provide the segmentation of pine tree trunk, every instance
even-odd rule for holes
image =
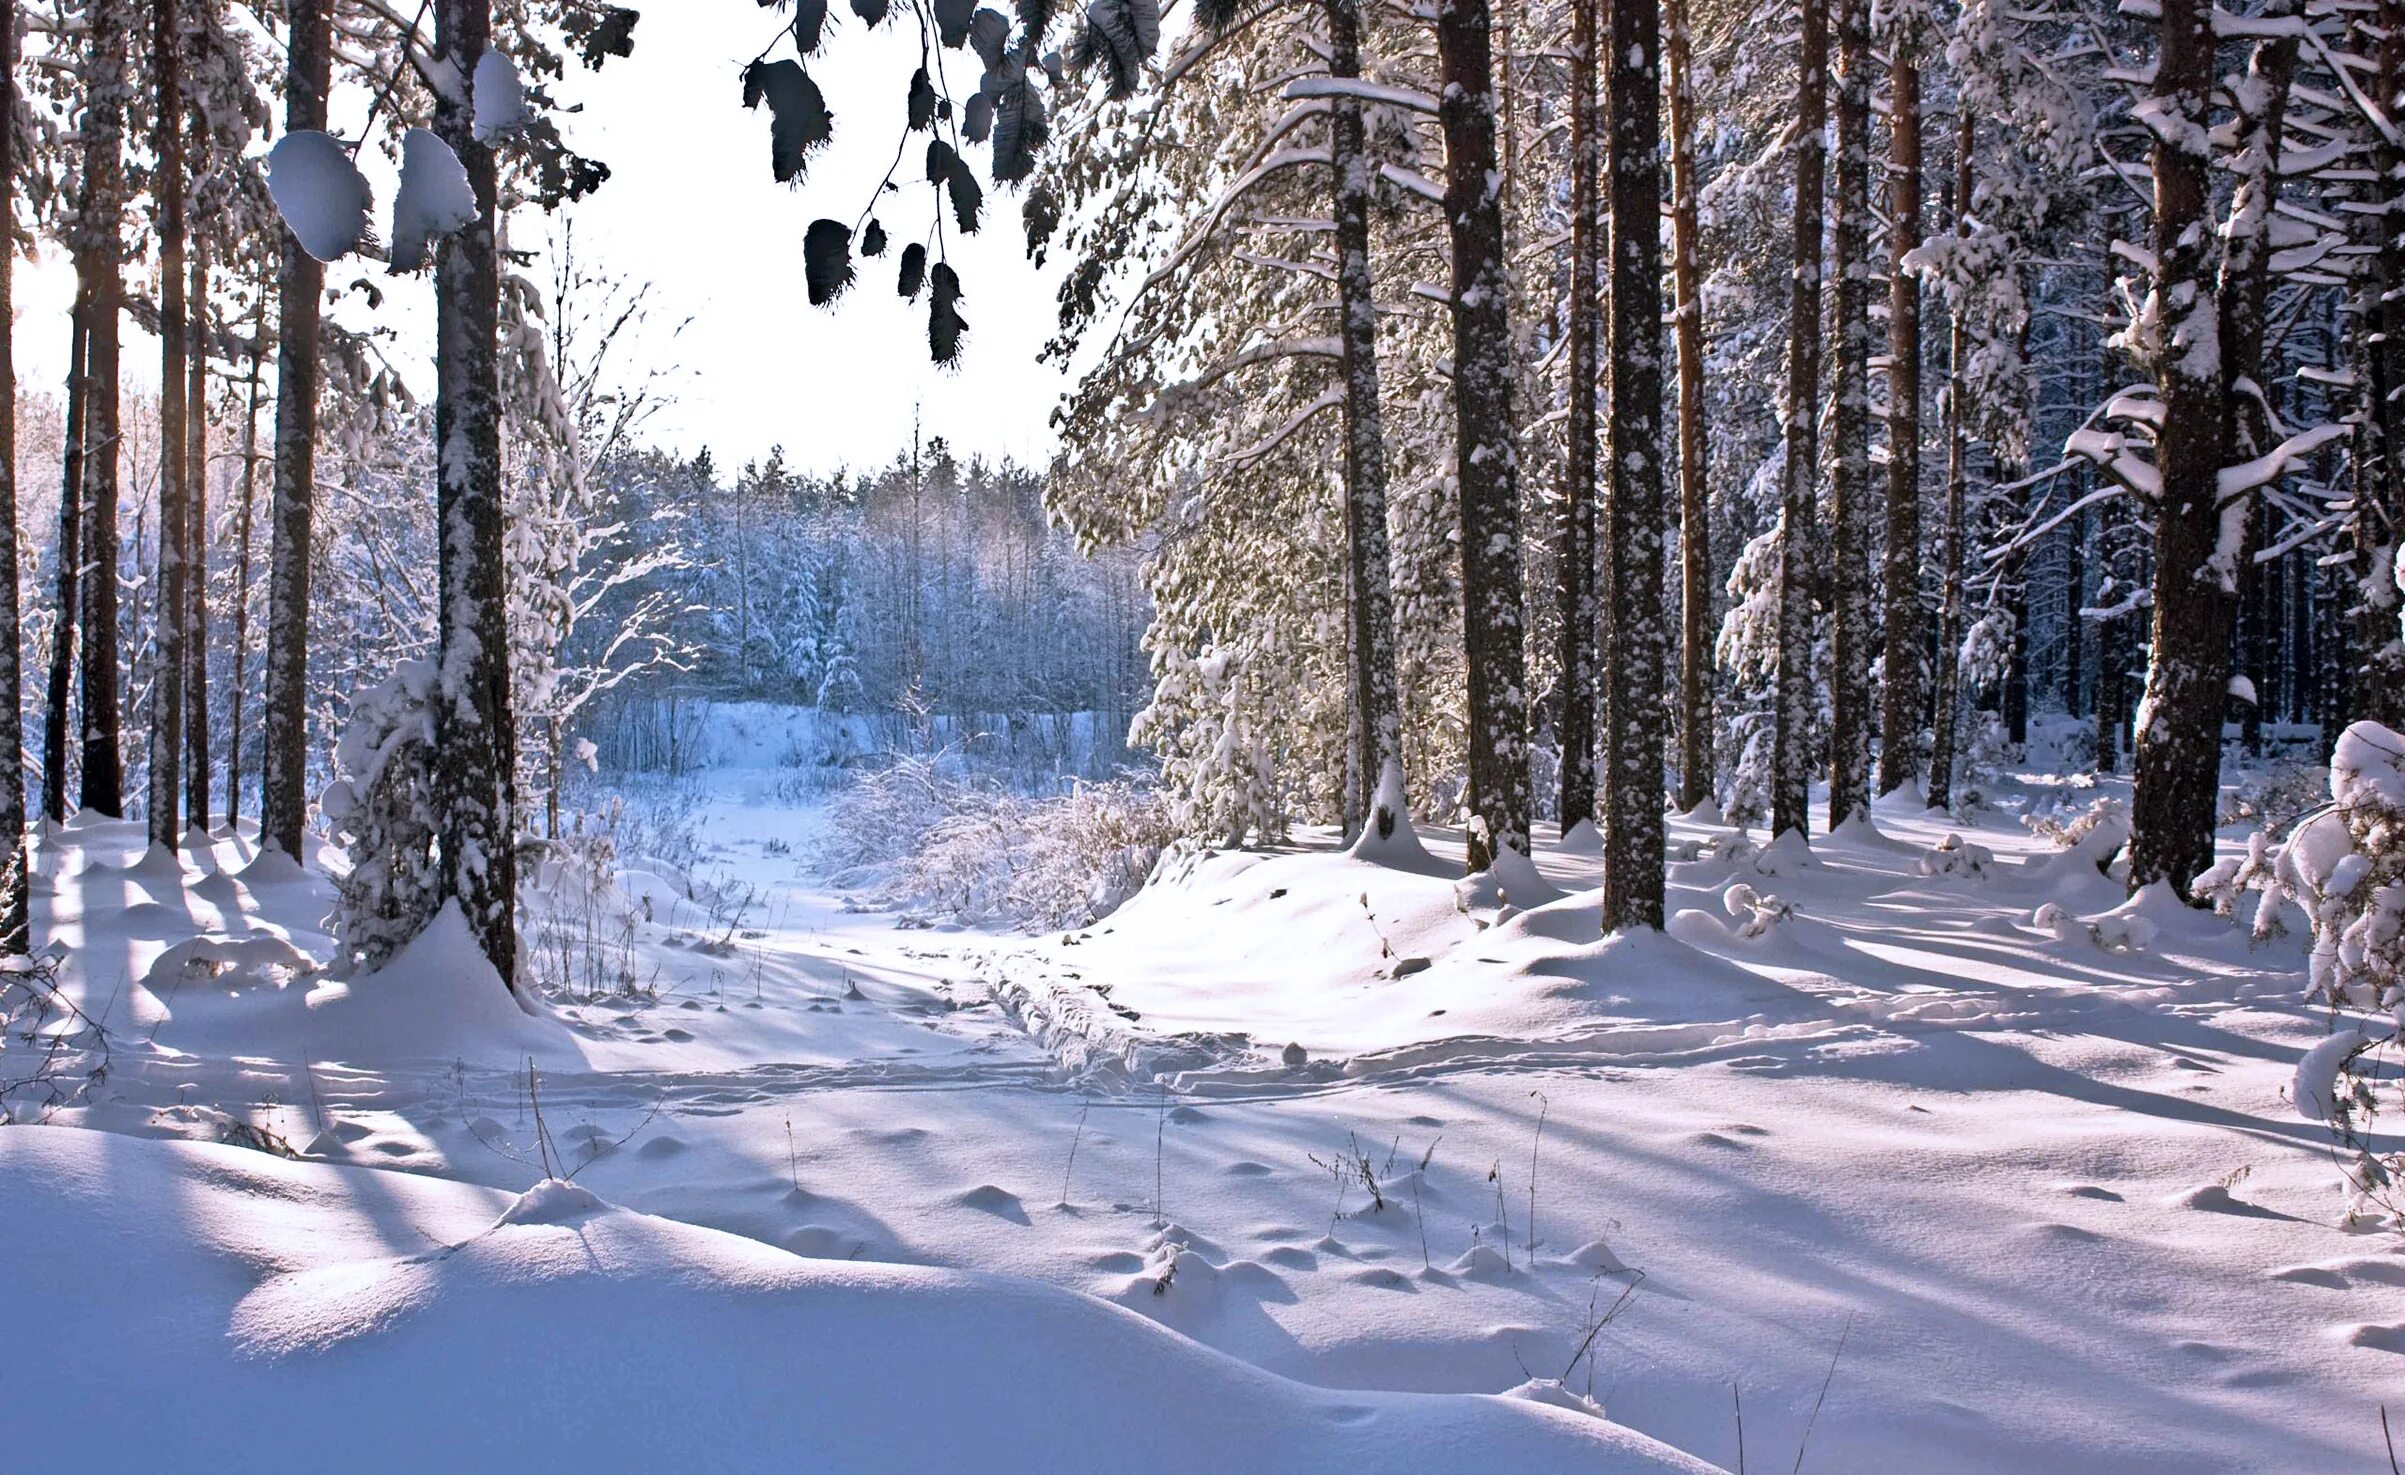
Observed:
[[[1968,329],[1960,312],[1948,312],[1948,374],[1942,408],[1946,441],[1945,510],[1938,551],[1939,602],[1932,678],[1932,735],[1927,792],[1928,809],[1950,811],[1961,703],[1960,678],[1964,599],[1962,561],[1966,514],[1969,451],[1962,394],[1969,351]],[[1954,178],[1948,190],[1948,208],[1959,234],[1967,234],[1972,152],[1976,142],[1976,117],[1967,109],[1958,109]]]
[[[2070,519],[2066,532],[2065,660],[2062,693],[2065,716],[2076,719],[2085,713],[2087,623],[2080,613],[2085,604],[2086,560],[2093,519],[2091,510],[2078,513]]]
[[[2299,552],[2290,555],[2290,573],[2287,581],[2290,606],[2289,618],[2292,635],[2292,666],[2288,689],[2290,722],[2301,725],[2318,720],[2318,675],[2320,667],[2320,609],[2314,591],[2319,562]]]
[[[2238,568],[2239,582],[2236,664],[2251,688],[2251,694],[2236,701],[2242,747],[2250,758],[2260,758],[2264,751],[2264,695],[2270,679],[2266,668],[2271,636],[2266,597],[2264,566],[2255,561],[2261,548],[2267,511],[2260,498],[2250,498]]]
[[[185,760],[186,824],[205,838],[211,833],[212,801],[208,658],[210,647],[208,609],[208,508],[207,311],[208,271],[205,252],[196,245],[191,254],[191,327],[187,336],[189,450],[187,457],[189,484],[185,510],[186,676],[185,703],[187,747]]]
[[[1338,258],[1337,281],[1345,383],[1345,440],[1351,633],[1354,655],[1355,759],[1364,820],[1380,838],[1392,833],[1398,816],[1373,807],[1387,765],[1402,762],[1386,496],[1386,475],[1377,354],[1377,315],[1369,251],[1372,180],[1362,105],[1356,98],[1333,99],[1331,120],[1332,200]],[[1329,0],[1330,72],[1339,79],[1362,75],[1358,0]]]
[[[119,383],[121,340],[124,178],[122,157],[130,28],[120,0],[100,0],[88,21],[87,105],[84,114],[84,185],[75,255],[79,281],[87,295],[82,524],[84,569],[80,584],[81,805],[110,819],[123,816],[117,564],[120,550],[118,517],[121,438]]]
[[[319,322],[324,270],[287,229],[279,234],[276,418],[270,512],[267,630],[262,711],[261,845],[302,860],[308,764],[306,708],[314,495],[314,456],[320,373]],[[289,0],[286,131],[325,128],[331,64],[330,0]]]
[[[1711,671],[1716,580],[1711,554],[1707,437],[1703,396],[1704,328],[1699,266],[1700,223],[1693,139],[1695,126],[1687,0],[1663,0],[1671,142],[1674,323],[1679,391],[1680,538],[1682,555],[1680,709],[1680,807],[1691,812],[1714,794]]]
[[[150,714],[147,825],[151,846],[174,853],[182,836],[180,763],[185,735],[183,701],[186,672],[185,503],[189,491],[186,340],[188,328],[183,151],[181,53],[177,0],[152,0],[152,43],[155,83],[154,143],[159,163],[154,192],[161,259],[159,333],[161,342],[160,467],[158,486],[156,649]]]
[[[55,621],[45,704],[42,815],[54,825],[64,820],[69,776],[73,685],[79,629],[84,450],[88,428],[88,329],[91,297],[79,281],[70,319],[70,347],[55,566]]]
[[[2154,366],[2162,407],[2156,450],[2160,489],[2156,517],[2151,654],[2136,741],[2130,877],[2133,888],[2167,881],[2184,897],[2191,879],[2212,864],[2223,712],[2227,692],[2236,571],[2220,552],[2223,519],[2217,486],[2227,447],[2207,200],[2210,178],[2206,139],[2213,79],[2212,8],[2201,0],[2163,0],[2159,59],[2152,97],[2160,118],[2153,144],[2155,299],[2165,305],[2164,348]]]
[[[1669,617],[1664,600],[1666,524],[1661,456],[1662,380],[1660,81],[1658,0],[1611,0],[1610,65],[1611,414],[1608,501],[1615,604],[1606,665],[1615,689],[1609,703],[1603,928],[1661,928],[1664,917],[1665,839],[1663,779],[1668,742],[1665,684]]]
[[[1604,148],[1598,116],[1598,0],[1573,0],[1570,117],[1570,252],[1565,480],[1557,544],[1558,658],[1561,691],[1559,819],[1564,832],[1596,815],[1597,639],[1600,633],[1597,559],[1598,427],[1602,325],[1599,295],[1600,157]]]
[[[1816,496],[1819,458],[1818,405],[1822,349],[1821,294],[1828,22],[1824,0],[1800,0],[1801,35],[1795,127],[1795,193],[1778,604],[1778,635],[1773,722],[1771,833],[1808,835],[1812,726],[1816,705],[1813,666],[1813,591],[1817,560]]]
[[[262,392],[264,297],[262,293],[250,353],[242,458],[241,502],[236,514],[231,638],[233,661],[229,699],[227,816],[237,828],[241,817],[251,578],[253,518],[259,450],[258,432]]]
[[[1467,865],[1472,872],[1485,871],[1504,849],[1528,854],[1529,779],[1517,464],[1512,409],[1512,345],[1507,312],[1509,290],[1496,144],[1489,8],[1485,0],[1440,0],[1436,26],[1447,175],[1444,206],[1450,233],[1455,410],[1468,704],[1468,805],[1472,816]]]
[[[2027,743],[2030,675],[2028,633],[2029,622],[2028,555],[2024,549],[2007,557],[2004,584],[2005,608],[2011,624],[2006,671],[2000,701],[2008,742],[2017,748]],[[1995,516],[2005,516],[2010,509],[1997,506]],[[2009,472],[2010,479],[2019,479],[2020,469]]]
[[[2373,175],[2360,228],[2363,250],[2351,312],[2350,362],[2361,389],[2353,456],[2355,586],[2352,631],[2359,658],[2352,661],[2351,715],[2405,727],[2405,640],[2398,619],[2405,608],[2394,578],[2394,561],[2405,519],[2405,254],[2405,150],[2374,132],[2367,142]],[[2377,19],[2358,19],[2355,50],[2371,55],[2376,73],[2371,96],[2393,99],[2405,85],[2405,5],[2386,0]]]
[[[1869,667],[1877,633],[1873,622],[1871,553],[1873,517],[1868,431],[1870,165],[1869,0],[1835,0],[1834,21],[1837,56],[1835,99],[1837,149],[1832,228],[1832,270],[1835,292],[1835,355],[1830,384],[1832,445],[1831,474],[1833,538],[1831,828],[1869,816],[1872,734],[1875,720]]]
[[[0,249],[0,847],[0,957],[23,955],[31,951],[25,795],[21,722],[22,659],[17,547],[18,517],[16,482],[16,380],[13,349],[13,249]],[[5,83],[0,85],[0,119],[13,119],[17,114],[18,20],[16,0],[0,0],[0,63],[5,65]],[[0,127],[0,221],[14,221],[16,161],[14,127]]]
[[[516,989],[515,876],[515,735],[509,689],[498,359],[497,177],[493,152],[475,137],[468,91],[458,88],[437,91],[434,128],[464,164],[478,205],[478,219],[442,242],[436,258],[439,586],[438,658],[443,684],[436,710],[433,776],[436,829],[443,860],[442,895],[458,902],[481,949],[506,986]],[[490,39],[490,0],[438,0],[436,49],[459,77],[471,76]]]
[[[1927,619],[1921,596],[1921,401],[1920,280],[1904,266],[1905,255],[1919,246],[1923,233],[1923,145],[1917,22],[1908,15],[1897,20],[1891,65],[1889,268],[1890,272],[1887,544],[1883,568],[1885,616],[1882,727],[1877,793],[1891,793],[1911,783],[1920,772],[1923,710],[1927,699]]]
[[[2242,464],[2268,451],[2278,441],[2264,361],[2265,321],[2270,285],[2270,219],[2278,204],[2281,139],[2299,42],[2291,34],[2259,40],[2253,51],[2246,83],[2237,89],[2235,187],[2225,228],[2218,310],[2222,363],[2225,456]],[[2255,557],[2263,542],[2265,514],[2261,498],[2249,493],[2245,508],[2224,510],[2245,520],[2236,570],[2241,617],[2239,659],[2255,690],[2242,704],[2241,727],[2246,752],[2259,757],[2263,750],[2262,703],[2269,628],[2262,606],[2263,578]],[[2295,18],[2301,0],[2266,0],[2264,21],[2276,24]]]

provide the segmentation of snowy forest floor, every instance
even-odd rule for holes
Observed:
[[[1489,1394],[1560,1377],[1626,1427],[1715,1465],[1813,1469],[2100,1472],[2384,1469],[2378,1404],[2405,1415],[2405,1254],[2394,1237],[2342,1229],[2328,1137],[2284,1099],[2296,1058],[2326,1027],[2300,1004],[2302,943],[2140,900],[2014,819],[2031,785],[1968,826],[1882,803],[1872,829],[1817,841],[1812,859],[1722,853],[1726,828],[1675,821],[1668,937],[1599,939],[1594,854],[1541,844],[1542,893],[1508,898],[1458,882],[1459,835],[1375,865],[1310,835],[1286,850],[1190,856],[1095,928],[1035,937],[900,926],[810,878],[809,827],[767,772],[735,769],[683,793],[706,857],[693,872],[629,855],[611,887],[557,875],[533,945],[552,995],[521,1015],[439,935],[354,990],[313,980],[331,890],[323,874],[252,866],[247,836],[162,866],[129,824],[72,824],[41,845],[37,937],[66,945],[65,988],[115,1036],[106,1081],[50,1120],[101,1132],[0,1131],[0,1241],[41,1258],[28,1325],[96,1359],[147,1350],[0,1438],[0,1448],[99,1468],[198,1422],[243,1448],[238,1379],[169,1395],[127,1380],[188,1376],[187,1342],[154,1334],[171,1300],[190,1340],[303,1363],[326,1400],[353,1398],[327,1366],[386,1370],[419,1353],[395,1407],[430,1415],[462,1386],[514,1382],[597,1461],[753,1465],[783,1437],[818,1439],[832,1469],[982,1456],[994,1468],[1225,1468],[1550,1469],[1692,1468],[1577,1411],[1492,1399],[1348,1402],[1319,1390]],[[519,1305],[496,1292],[571,1272],[486,1241],[565,1222],[598,1274],[666,1263],[641,1296]],[[720,1334],[672,1309],[659,1285],[785,1284],[820,1317]],[[801,1386],[842,1367],[818,1413],[738,1432],[755,1360]],[[1279,1378],[1265,1379],[1096,1308],[989,1272],[1097,1296]],[[549,1154],[605,1204],[518,1203]],[[592,1408],[630,1399],[663,1442],[610,1446]],[[226,1141],[239,1122],[309,1161],[125,1137]],[[1250,1400],[1277,1457],[1232,1455]],[[148,1397],[190,1404],[190,1420],[118,1413]],[[990,1445],[915,1426],[932,1423],[989,1421]],[[949,1281],[830,1260],[978,1272]],[[1977,847],[1927,861],[1950,830]],[[625,1365],[592,1346],[630,1336]]]

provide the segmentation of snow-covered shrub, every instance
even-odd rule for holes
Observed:
[[[1760,893],[1741,881],[1726,888],[1720,900],[1730,919],[1730,932],[1734,937],[1748,939],[1760,937],[1793,915],[1793,905],[1774,895]]]
[[[533,986],[544,992],[585,998],[638,992],[633,946],[640,910],[616,884],[620,862],[617,822],[626,810],[614,803],[597,812],[572,816],[563,834],[524,841],[519,869],[522,955]]]
[[[54,1111],[76,1104],[90,1089],[106,1080],[110,1061],[110,1033],[59,988],[58,964],[65,951],[54,945],[39,957],[17,955],[0,958],[0,1124],[43,1120]]]
[[[2001,713],[1977,709],[1967,714],[1961,760],[1956,773],[1954,787],[1954,812],[1967,815],[1984,805],[2008,773],[2017,756]]]
[[[2405,1153],[2374,1151],[2374,1122],[2385,1096],[2392,1109],[2405,1109],[2405,1074],[2400,1074],[2399,1035],[2405,1032],[2405,735],[2374,722],[2356,722],[2340,736],[2328,768],[2329,805],[2305,817],[2276,850],[2258,835],[2244,864],[2218,867],[2208,878],[2222,892],[2250,886],[2266,891],[2256,914],[2258,936],[2277,931],[2283,901],[2302,909],[2312,930],[2307,997],[2332,1011],[2332,1034],[2301,1061],[2291,1095],[2301,1115],[2329,1124],[2339,1144],[2352,1215],[2382,1217],[2405,1228],[2405,1196],[2399,1189]]]
[[[349,870],[334,879],[337,899],[332,921],[338,949],[337,970],[374,971],[428,924],[438,906],[434,822],[429,761],[433,743],[433,710],[437,671],[429,660],[404,661],[391,677],[360,694],[334,756],[339,776],[323,792],[320,812],[349,860]]]
[[[853,782],[839,790],[826,808],[826,824],[819,842],[817,859],[823,872],[841,885],[871,885],[889,867],[912,852],[937,824],[964,806],[976,791],[945,771],[940,755],[900,755],[883,764],[858,770]]]
[[[865,777],[831,804],[819,858],[837,880],[859,886],[879,902],[914,914],[965,921],[997,920],[1032,928],[1083,926],[1112,911],[1140,888],[1175,833],[1169,806],[1152,791],[1124,781],[1082,784],[1062,796],[1032,799],[954,778],[932,759],[904,759]]]
[[[1941,842],[1915,859],[1916,873],[1923,876],[1949,876],[1972,880],[1985,879],[1994,864],[1993,852],[1986,847],[1966,840],[1958,833],[1948,833]]]
[[[2126,799],[2102,795],[2083,806],[2053,805],[2025,816],[2023,824],[2035,837],[2049,840],[2066,849],[2076,848],[2099,834],[2112,835],[2115,849],[2126,843],[2129,832],[2129,807]]]
[[[2284,760],[2246,775],[2232,791],[2224,796],[2217,824],[2224,826],[2250,822],[2262,826],[2274,841],[2283,838],[2292,826],[2328,801],[2328,770],[2318,765]]]

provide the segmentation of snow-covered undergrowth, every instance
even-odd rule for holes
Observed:
[[[88,822],[43,838],[36,936],[64,948],[58,988],[109,1035],[107,1074],[15,1107],[54,1128],[0,1132],[0,1242],[51,1257],[0,1297],[63,1347],[73,1387],[9,1383],[44,1412],[0,1421],[0,1468],[119,1465],[175,1436],[199,1464],[259,1406],[297,1410],[248,1463],[300,1465],[332,1419],[452,1420],[601,1470],[688,1460],[757,1467],[793,1442],[889,1437],[892,1459],[825,1457],[828,1469],[954,1464],[944,1430],[992,1426],[992,1468],[1654,1468],[1626,1430],[1735,1469],[1735,1385],[1751,1466],[1947,1472],[2378,1468],[2377,1405],[2405,1372],[2405,1260],[2395,1237],[2345,1225],[2328,1130],[2286,1099],[2329,1024],[2304,995],[2305,931],[2258,943],[2245,923],[2124,896],[2109,862],[2115,810],[2069,794],[2042,835],[2005,809],[1945,820],[1882,805],[1876,828],[1765,849],[1715,823],[1673,823],[1672,928],[1660,939],[1599,936],[1592,846],[1545,843],[1528,873],[1465,886],[1453,831],[1347,856],[1322,837],[1274,853],[1182,852],[1108,918],[1036,938],[957,925],[910,929],[823,884],[811,855],[826,816],[785,806],[770,762],[645,797],[533,868],[534,997],[517,1006],[442,927],[373,976],[332,980],[326,875],[254,858],[248,836],[146,864],[138,826]],[[1496,1395],[1515,1389],[1609,1413],[1457,1399],[1395,1404],[1372,1391]],[[597,1204],[551,1189],[501,1225],[515,1195],[566,1172]]]
[[[1078,784],[1064,794],[1034,799],[958,776],[936,760],[900,757],[865,773],[831,798],[819,854],[836,884],[855,889],[911,918],[1045,928],[1086,925],[1108,914],[1138,890],[1173,836],[1167,810],[1156,794],[1122,781]]]

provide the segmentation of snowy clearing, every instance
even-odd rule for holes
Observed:
[[[2253,945],[2237,923],[2130,903],[2081,856],[1997,823],[1960,832],[1985,860],[1927,865],[1948,830],[1898,809],[1789,870],[1704,825],[1676,822],[1670,935],[1599,941],[1593,855],[1540,845],[1543,892],[1526,911],[1452,876],[1459,837],[1432,831],[1425,865],[1380,866],[1318,846],[1173,858],[1141,896],[1094,928],[1035,937],[904,927],[814,883],[791,847],[816,819],[776,803],[771,769],[732,767],[681,793],[707,841],[698,875],[629,860],[598,921],[563,905],[530,935],[626,933],[635,991],[558,994],[526,1016],[442,923],[385,972],[345,985],[313,980],[328,889],[227,839],[168,874],[130,825],[79,823],[43,844],[37,922],[70,948],[66,988],[116,1036],[106,1084],[53,1120],[130,1136],[288,1146],[303,1158],[49,1130],[7,1134],[7,1237],[52,1245],[38,1318],[95,1368],[130,1343],[178,1396],[109,1431],[129,1460],[153,1438],[238,1439],[247,1398],[286,1386],[347,1420],[475,1392],[482,1448],[541,1431],[603,1468],[670,1458],[684,1435],[775,1407],[779,1421],[709,1447],[740,1467],[802,1440],[844,1469],[942,1464],[951,1423],[859,1412],[903,1379],[991,1430],[995,1468],[1161,1465],[1259,1440],[1196,1468],[1460,1468],[1464,1450],[1509,1469],[1688,1469],[1648,1440],[1735,1469],[1738,1407],[1752,1461],[1806,1452],[1817,1468],[1953,1471],[2364,1468],[2405,1367],[2405,1257],[2393,1236],[2341,1230],[2327,1133],[2282,1099],[2298,1059],[2326,1026],[2298,1003],[2302,944]],[[1609,1413],[1391,1401],[1369,1393],[1496,1394],[1557,1380]],[[597,1199],[494,1227],[550,1156]],[[36,1464],[91,1446],[90,1419],[44,1418]],[[326,1431],[300,1420],[253,1464],[307,1466]],[[814,1391],[807,1404],[745,1394],[763,1376]],[[141,1332],[171,1302],[174,1339]]]

